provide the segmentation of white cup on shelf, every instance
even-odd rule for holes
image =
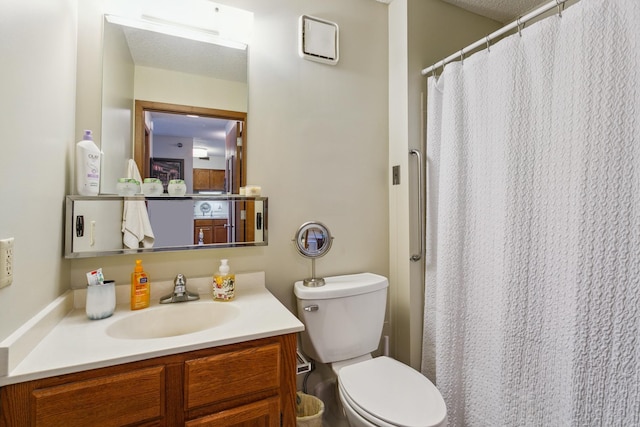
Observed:
[[[179,197],[183,197],[186,193],[186,185],[184,181],[185,180],[178,179],[174,179],[176,180],[170,180],[168,186],[168,192],[170,196]]]

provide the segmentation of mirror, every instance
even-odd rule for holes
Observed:
[[[211,36],[212,31],[194,31],[184,34],[184,26],[175,26],[142,19],[126,19],[112,15],[105,15],[103,45],[103,76],[101,149],[103,153],[103,164],[101,176],[101,194],[117,194],[116,185],[118,178],[127,177],[126,160],[134,158],[143,179],[151,176],[151,158],[171,158],[182,160],[184,167],[182,171],[188,193],[212,192],[238,194],[239,188],[246,184],[246,125],[248,97],[247,70],[247,45],[235,43],[219,44],[220,37]],[[194,185],[196,174],[224,175],[223,185]],[[205,149],[206,153],[194,154],[194,148]]]
[[[268,199],[264,197],[251,197],[227,195],[223,196],[195,196],[173,197],[165,196],[151,197],[135,196],[131,197],[109,196],[88,197],[78,196],[67,196],[66,211],[65,258],[76,258],[145,252],[172,251],[178,250],[249,246],[263,246],[268,244]],[[149,220],[154,239],[153,246],[147,248],[129,249],[123,246],[123,210],[126,202],[145,202],[149,216]]]
[[[148,2],[135,12],[137,17],[105,15],[103,32],[102,119],[99,145],[103,154],[99,197],[88,200],[75,199],[67,202],[67,240],[66,257],[82,257],[137,252],[267,244],[266,231],[267,198],[250,198],[237,197],[246,180],[248,82],[247,77],[248,45],[253,17],[253,13],[208,1],[190,0],[186,2]],[[125,200],[145,200],[155,236],[154,247],[147,249],[122,249],[122,217],[125,198],[116,196],[118,179],[131,176],[129,161],[133,158],[142,178],[157,177],[163,181],[165,194],[159,198],[136,196]],[[167,196],[167,179],[183,179],[187,187],[187,197],[177,198]],[[82,228],[76,223],[78,214],[86,209]],[[226,211],[226,217],[219,216],[218,210]],[[116,13],[131,13],[124,8]],[[206,150],[196,154],[194,149]]]
[[[320,222],[310,221],[301,225],[297,231],[293,240],[299,253],[303,256],[312,260],[312,277],[303,281],[304,286],[316,287],[325,285],[324,279],[316,278],[315,269],[315,259],[323,256],[328,252],[331,247],[333,239],[327,227]]]

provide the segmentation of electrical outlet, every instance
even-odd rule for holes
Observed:
[[[13,278],[13,258],[14,238],[8,238],[0,240],[0,288],[7,286],[12,284]]]

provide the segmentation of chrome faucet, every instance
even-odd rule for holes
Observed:
[[[174,291],[170,294],[162,297],[159,302],[162,304],[171,303],[184,302],[198,300],[199,296],[197,293],[189,292],[186,287],[186,283],[187,279],[183,274],[178,274],[174,281]]]

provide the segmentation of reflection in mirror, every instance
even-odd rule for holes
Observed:
[[[246,180],[246,126],[248,99],[247,69],[248,51],[253,16],[250,12],[204,0],[183,0],[179,2],[144,2],[140,7],[118,9],[124,16],[105,15],[103,30],[102,111],[100,147],[103,152],[100,189],[103,197],[80,203],[87,211],[86,218],[96,215],[98,220],[85,222],[87,234],[77,235],[77,224],[67,224],[67,257],[107,255],[127,252],[122,249],[122,198],[113,197],[115,201],[106,203],[117,191],[118,178],[129,176],[128,160],[135,158],[142,178],[153,177],[152,162],[160,174],[184,179],[190,193],[237,193]],[[155,236],[154,248],[129,252],[251,245],[266,245],[266,198],[256,198],[254,203],[229,196],[228,205],[210,203],[209,218],[194,202],[199,196],[176,198],[164,196],[145,200]],[[223,120],[225,129],[224,157],[216,156],[213,146],[223,143],[193,131],[178,134],[177,127],[185,127],[186,114],[194,114]],[[177,149],[181,143],[184,154],[166,152],[166,147],[153,145],[170,139]],[[136,100],[140,100],[140,120],[136,119]],[[194,148],[207,148],[207,153],[194,154]],[[227,212],[227,217],[219,217],[216,206]],[[203,201],[219,201],[214,194]],[[235,153],[226,145],[235,141]],[[183,231],[169,234],[175,228]],[[68,221],[73,210],[68,208]]]
[[[148,177],[149,157],[161,157],[154,153],[153,140],[156,129],[150,126],[147,138],[147,148],[138,144],[145,144],[144,119],[139,119],[133,111],[135,98],[156,106],[148,111],[167,112],[180,112],[180,120],[185,120],[184,113],[217,118],[239,124],[238,136],[243,152],[235,155],[234,161],[246,166],[246,116],[248,95],[247,74],[247,44],[224,43],[211,32],[192,31],[176,35],[183,27],[139,20],[125,19],[106,14],[104,23],[103,58],[103,100],[101,146],[103,161],[101,181],[101,194],[117,194],[115,185],[119,177],[125,177],[127,160],[136,156],[138,168],[144,178]],[[192,148],[218,143],[205,138],[195,132],[179,134],[189,143],[182,142],[184,151],[188,152],[184,159],[185,165],[197,165],[183,172],[190,193],[200,191],[192,189],[193,169],[224,170],[230,168],[228,159],[223,166],[211,162],[200,163],[200,157],[214,157],[198,155],[194,160]],[[245,167],[229,172],[227,187],[217,191],[238,193],[237,188],[244,185]],[[179,127],[186,128],[185,123],[172,119],[175,128],[169,131],[162,125],[164,135],[171,133],[175,138]],[[146,122],[162,121],[151,113]],[[135,133],[135,142],[131,138]]]
[[[158,167],[169,158],[178,161],[182,166],[176,179],[184,179],[187,187],[187,193],[214,194],[238,194],[240,187],[246,185],[246,146],[245,125],[246,113],[236,112],[137,100],[135,104],[135,135],[134,158],[142,176],[159,178],[163,183],[166,192],[167,181],[171,178]]]
[[[323,256],[328,252],[331,247],[333,239],[327,227],[323,223],[311,221],[301,225],[297,231],[294,238],[294,242],[299,253],[303,256],[312,260],[312,277],[303,281],[304,286],[317,287],[325,285],[324,279],[316,277],[315,268],[315,259]]]
[[[268,241],[267,225],[268,199],[264,197],[219,196],[161,197],[133,197],[103,196],[95,197],[67,196],[66,219],[65,258],[74,258],[145,252],[168,251],[187,249],[267,245]],[[149,217],[155,240],[152,248],[124,249],[122,229],[123,209],[125,201],[146,201]]]

